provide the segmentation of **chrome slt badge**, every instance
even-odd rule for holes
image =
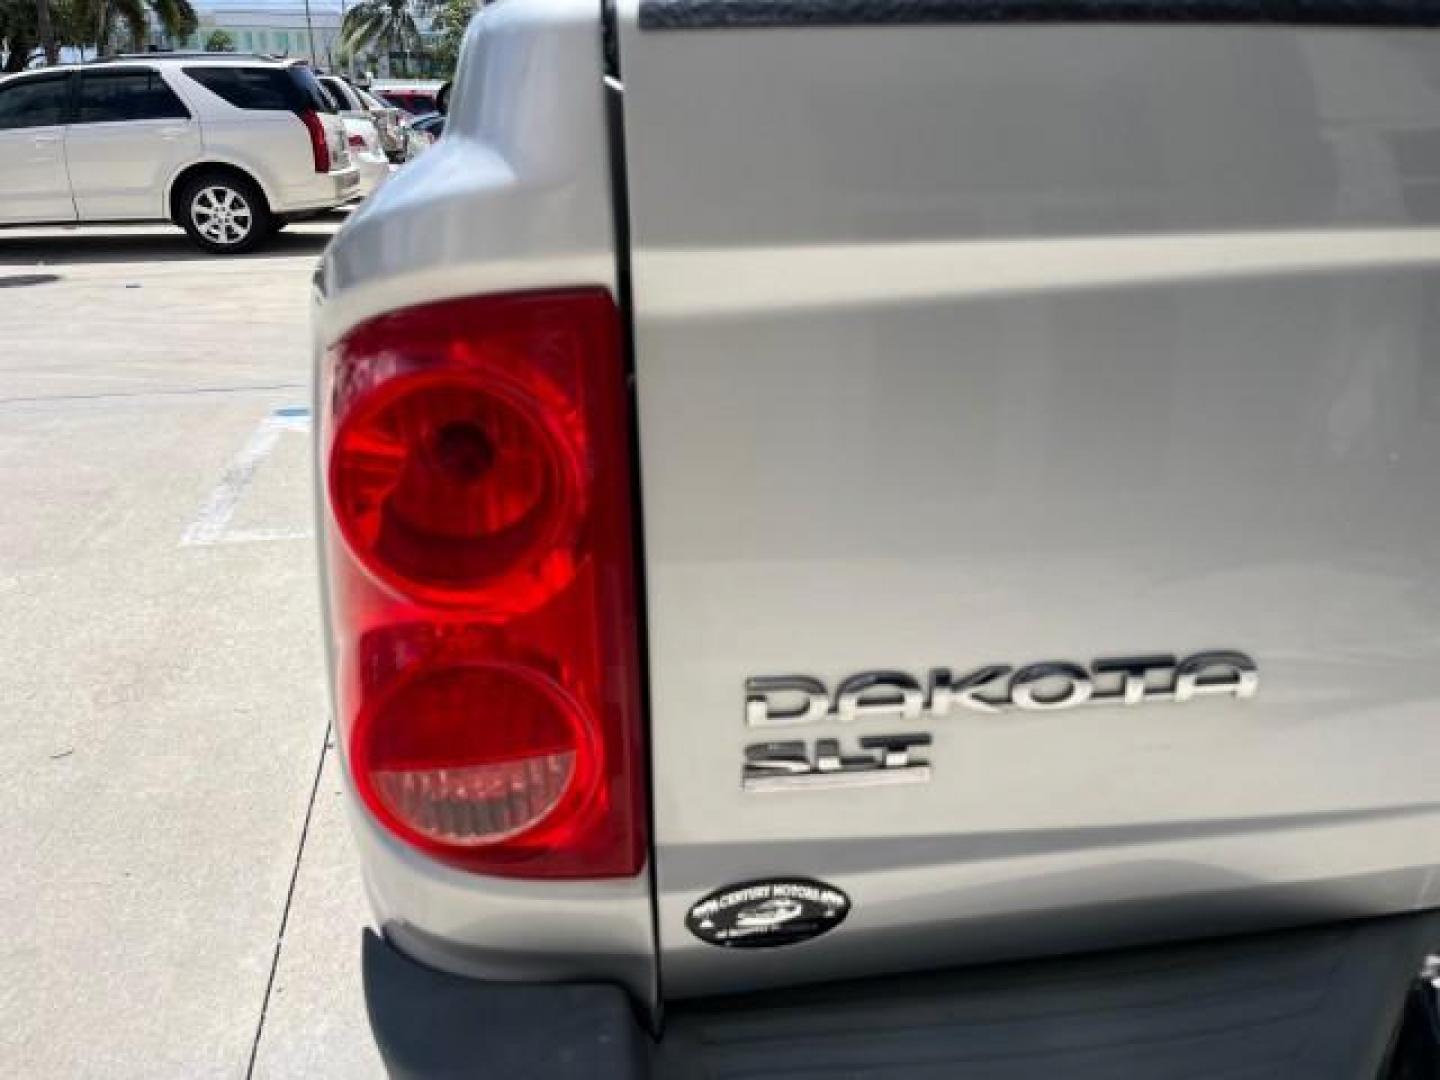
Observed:
[[[849,898],[839,889],[821,882],[807,879],[766,879],[729,886],[708,895],[692,906],[686,917],[687,928],[701,940],[717,946],[735,948],[769,948],[798,943],[818,936],[840,924],[851,909]]]
[[[1135,706],[1163,702],[1182,703],[1209,696],[1252,697],[1258,691],[1258,670],[1252,658],[1241,652],[1228,650],[1197,653],[1182,659],[1166,654],[1099,659],[1087,666],[1057,659],[1015,667],[991,664],[958,674],[944,667],[930,670],[924,688],[918,678],[902,671],[867,671],[844,678],[832,693],[818,678],[798,675],[747,678],[744,719],[748,727],[774,729],[831,721],[944,719],[957,710],[993,715],[1011,711],[1044,712],[1087,706]],[[916,756],[915,749],[932,743],[930,733],[912,732],[859,737],[857,754],[845,754],[838,739],[772,741],[746,746],[742,786],[747,791],[764,792],[925,782],[931,778],[931,763]]]

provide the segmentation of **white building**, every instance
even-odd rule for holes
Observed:
[[[379,45],[370,53],[355,57],[349,65],[341,65],[340,30],[345,11],[354,5],[355,0],[309,0],[308,7],[304,0],[193,0],[199,23],[196,32],[186,39],[169,43],[176,48],[203,49],[213,31],[224,30],[230,35],[236,51],[274,54],[278,56],[305,58],[318,67],[386,75],[395,67]],[[423,33],[429,20],[417,18]]]
[[[340,26],[346,4],[343,0],[309,0],[308,14],[303,0],[195,0],[194,5],[198,18],[198,29],[189,39],[172,42],[175,48],[202,49],[214,30],[225,30],[229,35],[237,51],[306,58],[316,65],[329,68],[336,66],[335,57],[339,52]]]

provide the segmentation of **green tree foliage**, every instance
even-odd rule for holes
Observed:
[[[341,48],[352,54],[371,50],[378,46],[384,52],[393,54],[420,55],[423,48],[418,28],[408,0],[361,0],[346,11],[341,28]]]
[[[0,50],[7,54],[0,72],[9,73],[25,70],[40,43],[36,0],[0,0]]]
[[[447,78],[454,74],[465,32],[471,20],[481,5],[472,0],[441,0],[436,9],[432,27],[439,36],[434,52],[435,59]]]
[[[111,51],[117,43],[143,52],[146,45],[146,13],[152,14],[159,25],[172,39],[183,39],[194,33],[198,19],[190,0],[69,0],[70,6],[78,10],[81,27],[88,23],[89,29],[80,40],[89,43],[96,41],[96,28],[100,28],[99,51],[102,55]]]
[[[47,0],[56,47],[92,48],[97,46],[100,53],[110,52],[118,45],[142,50],[147,46],[148,14],[172,38],[181,39],[193,33],[198,22],[190,0]],[[43,41],[39,24],[37,0],[0,0],[0,37],[7,55],[4,71],[22,71]]]
[[[205,52],[224,53],[232,53],[236,51],[236,46],[231,34],[223,29],[216,29],[210,33],[204,44]]]

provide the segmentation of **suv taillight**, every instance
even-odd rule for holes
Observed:
[[[331,156],[326,132],[322,121],[317,111],[313,109],[304,109],[299,115],[307,130],[310,139],[315,172],[320,173],[329,173],[331,165]]]
[[[331,349],[325,366],[320,437],[325,465],[328,569],[338,709],[351,776],[370,813],[394,835],[440,861],[469,870],[512,877],[589,878],[632,876],[643,866],[645,845],[628,413],[616,307],[604,289],[576,289],[447,301],[377,318],[358,327]]]

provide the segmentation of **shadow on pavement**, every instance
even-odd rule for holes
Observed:
[[[324,226],[323,231],[312,227],[304,231],[279,233],[251,254],[219,257],[200,250],[181,232],[108,233],[88,230],[39,236],[8,236],[0,229],[0,266],[25,265],[63,265],[158,261],[168,262],[237,260],[291,255],[320,254],[333,235],[332,220],[336,228],[342,219],[327,216],[312,223]]]
[[[16,288],[56,283],[62,280],[61,275],[47,273],[33,274],[10,274],[0,273],[0,288]]]

